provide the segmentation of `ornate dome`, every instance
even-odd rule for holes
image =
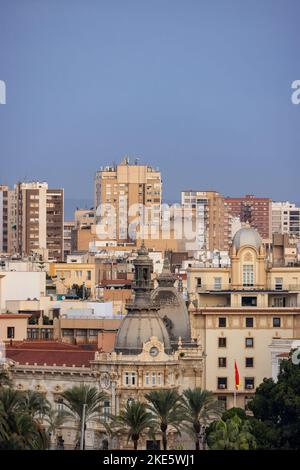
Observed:
[[[163,321],[158,315],[159,305],[151,300],[151,293],[152,287],[151,274],[153,270],[153,264],[143,243],[137,257],[134,261],[135,271],[135,277],[133,287],[135,294],[134,302],[126,306],[128,313],[122,322],[118,332],[114,348],[116,352],[121,352],[125,354],[138,354],[142,352],[144,343],[148,341],[154,336],[163,344],[166,353],[171,353],[171,348],[169,335],[166,327]]]
[[[165,325],[162,320],[158,315],[156,310],[149,310],[150,311],[131,312],[129,311],[122,323],[117,336],[115,347],[115,352],[121,352],[124,354],[138,354],[142,352],[143,348],[143,344],[147,342],[154,335],[160,342],[164,344],[164,349],[166,353],[170,353],[171,351],[170,339]]]
[[[181,295],[174,286],[175,276],[171,273],[168,258],[165,258],[162,272],[158,277],[158,287],[150,294],[153,302],[159,303],[160,307],[158,313],[160,317],[166,325],[171,342],[177,343],[180,336],[183,342],[189,342],[191,339],[191,331],[188,311],[184,300]]]
[[[236,248],[237,251],[243,246],[249,245],[255,247],[258,251],[262,244],[262,240],[259,234],[254,228],[250,227],[243,227],[237,231],[233,238],[232,245],[232,246]]]

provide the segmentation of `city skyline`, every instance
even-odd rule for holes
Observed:
[[[2,3],[0,42],[6,45],[1,51],[1,79],[6,82],[7,102],[0,107],[0,151],[2,158],[1,183],[11,185],[19,180],[47,180],[52,187],[65,187],[66,199],[92,200],[94,174],[100,166],[120,161],[125,154],[160,168],[163,176],[164,200],[177,201],[183,189],[213,189],[225,195],[236,196],[249,194],[299,202],[297,183],[299,170],[299,107],[291,103],[291,83],[299,77],[294,51],[300,35],[297,20],[298,2],[251,2],[251,7],[233,2],[191,2],[189,9],[179,2],[158,3],[130,2],[126,6],[121,2],[111,5],[91,3],[88,10],[79,1],[69,12],[69,2],[65,1],[58,7],[50,2]]]

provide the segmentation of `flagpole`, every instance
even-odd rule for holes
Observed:
[[[236,388],[235,386],[234,393],[234,406],[236,409],[237,403],[237,395]]]

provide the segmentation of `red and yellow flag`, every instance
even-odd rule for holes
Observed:
[[[240,385],[240,381],[238,369],[236,362],[235,360],[234,364],[235,372],[235,386],[236,390],[238,390]]]

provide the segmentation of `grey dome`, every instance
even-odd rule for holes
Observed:
[[[120,326],[115,343],[115,351],[127,354],[138,354],[142,352],[143,344],[150,340],[154,335],[164,346],[165,353],[171,353],[171,347],[169,335],[166,327],[163,321],[158,314],[159,305],[153,302],[151,298],[152,285],[151,274],[153,271],[153,264],[143,243],[141,247],[138,251],[138,255],[134,262],[135,269],[135,276],[133,286],[135,293],[134,301],[126,306],[128,312]]]
[[[190,341],[191,337],[191,331],[188,311],[184,300],[175,287],[159,286],[152,293],[151,297],[153,302],[156,302],[160,304],[160,308],[158,312],[161,319],[163,319],[167,327],[171,341],[177,342],[179,337],[184,341]]]
[[[165,257],[162,273],[158,277],[158,286],[151,294],[151,298],[154,303],[158,303],[160,306],[158,313],[160,317],[164,322],[167,328],[172,343],[173,342],[177,342],[179,337],[185,342],[189,342],[190,340],[191,331],[188,311],[182,296],[174,286],[175,279],[176,279],[175,275],[171,273],[170,264],[168,258]]]
[[[142,352],[143,344],[150,340],[151,336],[155,336],[160,342],[164,344],[165,353],[170,353],[171,351],[170,339],[166,328],[163,322],[155,310],[139,313],[135,312],[129,312],[123,320],[116,338],[115,347],[115,352],[121,352],[125,354],[138,354]]]
[[[239,229],[234,236],[233,239],[232,245],[238,250],[243,246],[249,245],[255,247],[258,251],[262,244],[262,240],[259,234],[254,228],[250,227],[244,227],[240,229]]]

